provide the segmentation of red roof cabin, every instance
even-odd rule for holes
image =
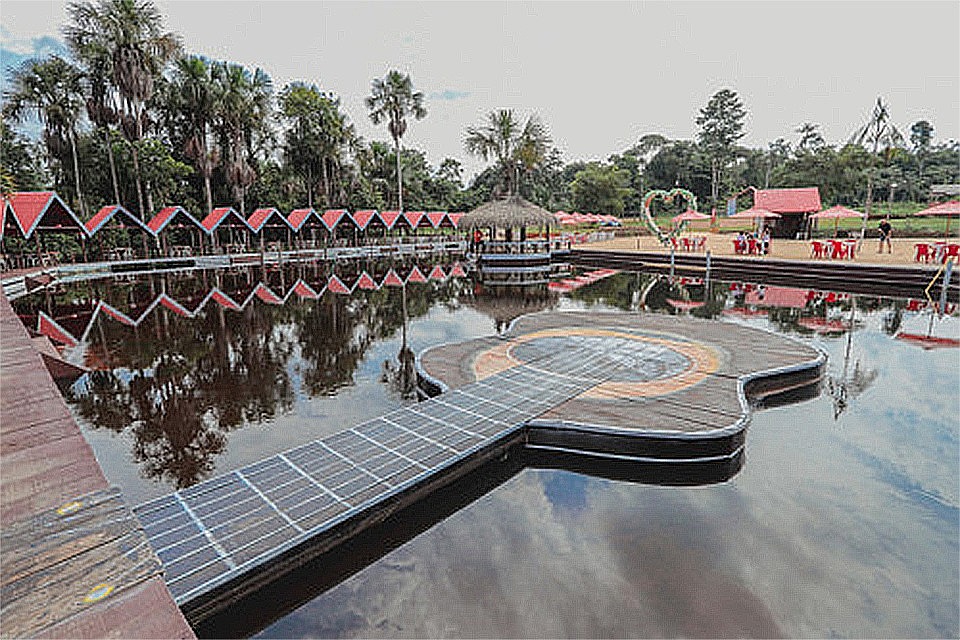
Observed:
[[[761,208],[778,214],[782,217],[771,227],[772,234],[776,237],[793,239],[804,228],[807,216],[822,209],[818,187],[805,187],[803,188],[757,189],[754,194],[754,208]]]
[[[286,242],[289,246],[292,242],[292,235],[293,227],[286,217],[276,208],[258,208],[247,218],[247,223],[253,232],[260,236],[260,249],[264,250],[266,242]]]
[[[168,206],[160,210],[152,219],[147,222],[147,226],[159,240],[163,248],[163,253],[167,255],[171,253],[171,247],[175,248],[174,254],[183,255],[195,249],[202,250],[203,236],[209,234],[199,221],[182,207],[178,206]]]
[[[37,231],[65,232],[78,232],[85,237],[89,235],[85,226],[75,214],[55,192],[18,192],[9,195],[4,207],[4,216],[3,233],[22,237],[28,239]]]
[[[240,252],[246,250],[249,238],[254,232],[250,224],[241,214],[230,206],[214,208],[201,222],[202,227],[210,234],[214,242],[214,247],[225,243],[228,252]]]

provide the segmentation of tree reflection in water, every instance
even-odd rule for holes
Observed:
[[[456,277],[419,283],[407,282],[413,264],[340,262],[334,268],[346,294],[330,289],[331,265],[323,263],[286,264],[282,269],[242,269],[164,275],[54,287],[14,302],[17,313],[35,327],[39,311],[48,314],[83,343],[68,358],[82,360],[92,371],[66,393],[88,427],[132,436],[132,453],[144,476],[181,489],[213,474],[218,457],[225,454],[231,431],[251,425],[271,427],[278,415],[291,412],[300,399],[335,395],[354,383],[355,374],[375,343],[401,335],[396,358],[381,363],[379,380],[396,397],[409,400],[416,395],[415,355],[407,340],[406,323],[427,314],[434,305],[469,305],[490,318],[499,333],[520,315],[558,306],[560,298],[545,286],[517,290],[486,288]],[[847,316],[853,303],[849,296],[814,291],[798,304],[785,305],[785,300],[746,301],[744,283],[705,283],[701,279],[622,273],[570,293],[569,300],[586,307],[599,305],[627,310],[685,313],[700,317],[761,315],[782,332],[810,334],[803,321]],[[872,368],[856,360],[843,374],[845,404],[873,382]],[[889,308],[901,316],[902,303],[879,298],[863,302],[876,310]],[[703,306],[682,311],[670,305],[670,300],[703,301]],[[123,315],[97,313],[99,300]],[[170,304],[157,304],[164,294]]]
[[[81,347],[84,363],[95,369],[68,391],[68,399],[91,427],[133,436],[132,454],[145,477],[169,484],[180,490],[212,475],[219,455],[225,451],[230,431],[250,425],[269,423],[278,415],[291,411],[297,398],[330,395],[353,383],[355,372],[373,342],[392,337],[408,318],[425,314],[434,302],[457,298],[462,285],[453,279],[379,290],[356,290],[350,295],[325,293],[315,301],[291,295],[284,304],[269,304],[256,300],[234,311],[228,302],[201,304],[214,285],[233,301],[247,300],[261,281],[282,298],[289,292],[282,287],[314,278],[320,291],[328,274],[291,264],[288,273],[255,273],[253,269],[235,273],[162,276],[81,293],[104,300],[140,322],[133,328],[98,315],[86,332],[87,340]],[[383,381],[406,397],[415,392],[414,354],[405,342],[399,353],[398,379]],[[162,291],[195,315],[188,317],[157,305],[147,317],[139,316]],[[70,289],[58,294],[69,299]]]

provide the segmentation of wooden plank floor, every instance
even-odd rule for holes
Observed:
[[[584,312],[535,313],[519,318],[511,328],[506,348],[497,349],[489,339],[478,339],[455,345],[436,347],[420,355],[419,362],[424,373],[452,388],[472,383],[482,376],[484,365],[512,366],[511,356],[518,353],[517,341],[532,336],[550,337],[565,332],[576,338],[599,332],[615,336],[623,343],[634,339],[641,344],[660,345],[665,349],[651,356],[664,358],[664,350],[679,350],[686,353],[691,372],[697,359],[704,370],[702,376],[661,376],[658,383],[656,374],[645,386],[639,377],[605,385],[591,393],[572,398],[540,416],[536,422],[558,422],[597,425],[622,429],[696,434],[715,431],[732,425],[744,416],[737,389],[742,375],[815,361],[821,355],[815,349],[789,338],[745,326],[683,316]]]
[[[443,368],[451,388],[440,395],[142,505],[134,509],[166,569],[166,581],[177,602],[199,620],[220,601],[247,590],[257,574],[291,551],[312,543],[315,551],[330,549],[352,524],[396,496],[423,490],[436,476],[515,436],[535,419],[578,419],[641,429],[718,430],[741,422],[746,411],[737,392],[741,374],[821,359],[818,351],[768,333],[719,323],[660,317],[638,327],[636,316],[559,313],[529,315],[516,326],[513,339],[486,338],[434,349],[421,358],[428,369]],[[613,381],[641,382],[644,365],[659,373],[661,365],[677,375],[665,376],[679,387],[656,398],[618,397],[616,383],[611,396],[601,391]],[[548,333],[544,349],[533,342],[522,363],[495,354],[484,361],[491,370],[478,377],[475,370],[479,355],[507,347],[522,348],[522,335],[535,330]],[[555,348],[550,340],[563,340],[572,327],[574,339]],[[735,441],[724,455],[735,456],[739,446]],[[684,334],[709,334],[706,340],[687,338]],[[642,340],[624,340],[639,330]],[[682,398],[665,398],[673,393],[686,393]],[[722,345],[738,348],[728,353]]]
[[[191,638],[193,634],[160,578],[161,566],[148,544],[140,526],[116,489],[111,488],[29,337],[6,298],[0,294],[0,521],[3,527],[0,542],[0,634],[4,637],[128,637]]]
[[[401,408],[376,419],[139,506],[135,510],[166,569],[166,581],[177,602],[188,609],[218,587],[252,573],[294,547],[321,536],[372,507],[414,487],[523,428],[531,418],[599,383],[617,363],[587,356],[574,350],[537,363],[550,371],[519,367],[416,405]]]

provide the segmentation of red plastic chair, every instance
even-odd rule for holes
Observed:
[[[931,258],[929,245],[925,243],[915,243],[916,250],[915,261],[919,262],[921,261],[928,262]]]
[[[811,241],[811,257],[816,258],[823,258],[825,255],[825,246],[822,242],[818,241]]]
[[[756,254],[758,251],[758,241],[754,238],[748,238],[748,254]]]
[[[844,242],[836,241],[831,241],[831,248],[832,246],[831,257],[833,259],[843,259],[847,257],[847,247]]]
[[[691,249],[690,243],[690,239],[687,237],[682,237],[681,240],[683,246],[683,250],[689,252]]]
[[[743,243],[737,239],[732,240],[732,241],[735,254],[739,254],[743,253]]]
[[[955,258],[955,263],[960,257],[960,244],[948,244],[945,249],[943,253],[942,261],[946,262],[948,258],[952,257]]]

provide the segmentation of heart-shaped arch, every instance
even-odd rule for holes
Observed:
[[[659,228],[651,212],[651,206],[654,200],[661,199],[668,204],[678,197],[682,198],[687,202],[690,209],[696,210],[696,197],[692,192],[683,188],[677,187],[668,191],[659,189],[648,191],[645,195],[643,201],[643,210],[645,222],[652,232],[656,234],[660,242],[669,246],[671,237],[675,235],[675,231],[665,232]]]

